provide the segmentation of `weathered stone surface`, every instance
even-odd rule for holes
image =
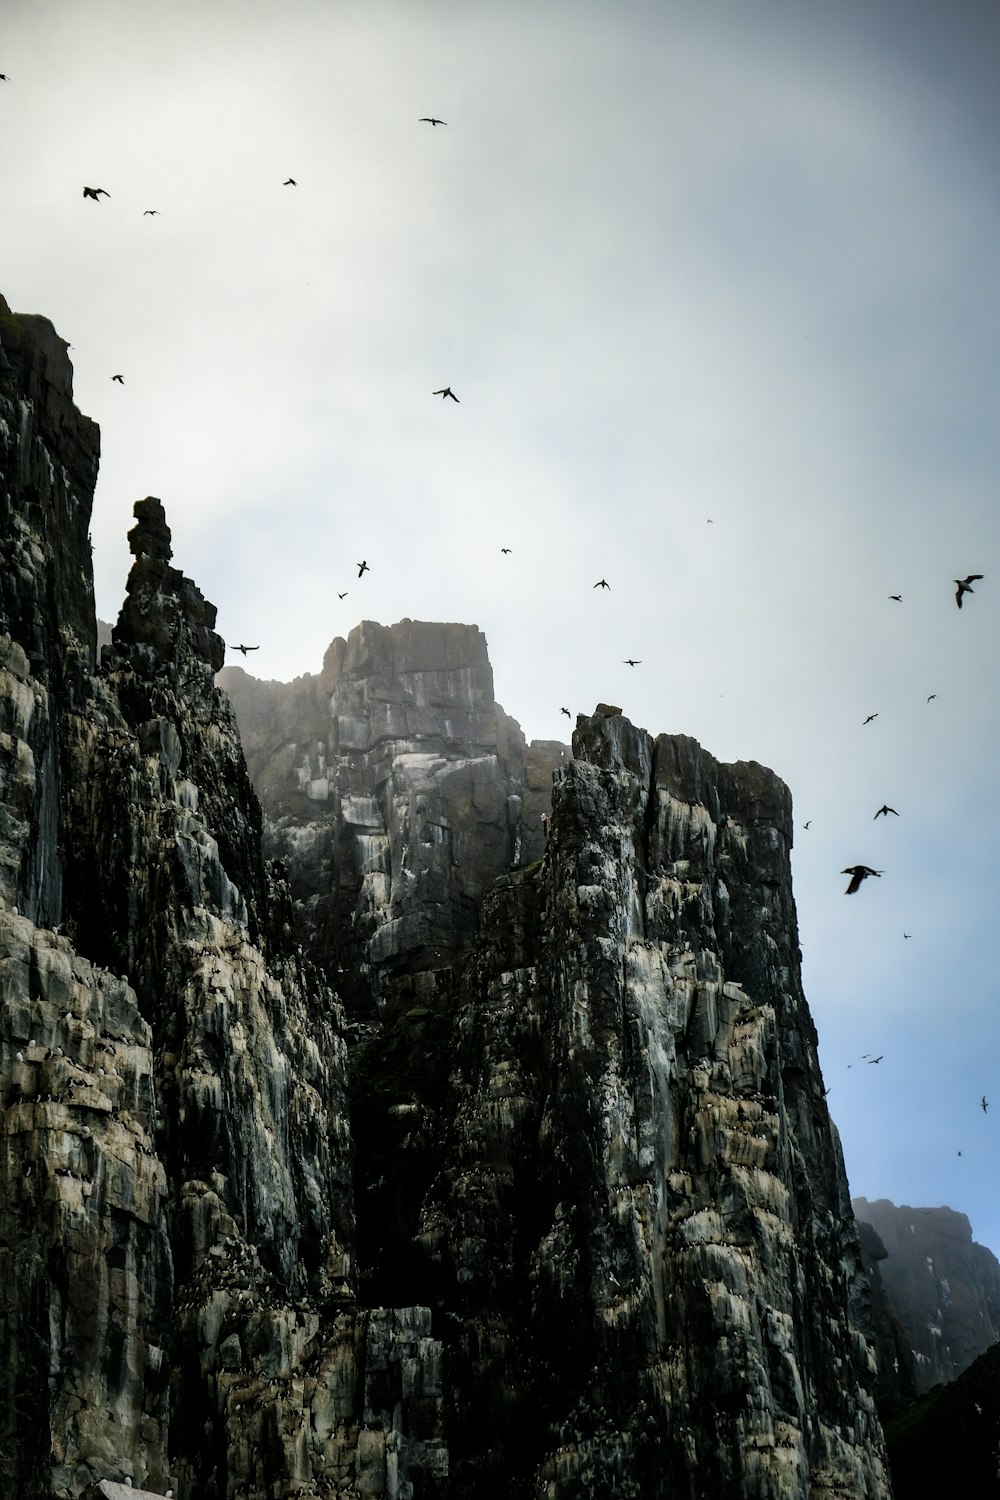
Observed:
[[[286,867],[311,954],[327,968],[354,1014],[367,1017],[382,1003],[386,981],[402,974],[445,967],[472,940],[484,891],[498,875],[542,856],[551,792],[551,770],[568,752],[555,741],[526,746],[518,725],[496,704],[485,639],[477,627],[403,620],[387,628],[368,620],[329,645],[319,677],[303,676],[291,684],[260,683],[238,667],[228,667],[218,677],[233,701],[251,774],[265,809],[265,849]]]
[[[974,1242],[968,1217],[949,1208],[910,1208],[882,1199],[871,1202],[863,1197],[852,1200],[856,1217],[871,1226],[886,1250],[874,1268],[873,1279],[905,1333],[915,1366],[916,1391],[924,1392],[940,1382],[953,1380],[990,1346],[1000,1341],[1000,1264],[989,1249]],[[886,1395],[907,1396],[914,1393],[905,1388],[898,1392],[888,1389]]]
[[[0,609],[0,1134],[0,1496],[79,1496],[104,1480],[209,1497],[342,1491],[378,1495],[432,1494],[448,1463],[440,1425],[440,1352],[420,1309],[358,1310],[353,1289],[354,1231],[345,1053],[339,1003],[298,946],[288,888],[261,855],[261,822],[228,698],[213,683],[223,652],[211,605],[170,562],[170,535],[159,500],[138,502],[126,602],[98,667],[88,531],[97,461],[97,430],[73,409],[64,346],[44,320],[15,317],[0,309]]]

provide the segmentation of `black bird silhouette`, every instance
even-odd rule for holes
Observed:
[[[883,804],[874,816],[873,820],[876,820],[879,815],[886,815],[890,813],[899,816],[898,812],[893,808],[885,804]]]
[[[455,402],[459,402],[459,398],[455,396],[450,386],[433,391],[432,394],[441,395],[443,399],[449,397]]]
[[[863,880],[871,876],[880,877],[883,872],[875,870],[870,867],[859,864],[852,867],[848,867],[841,872],[853,876],[845,893],[852,894],[858,890]]]
[[[904,939],[910,939],[912,935],[907,933],[904,931],[903,935]]]
[[[503,547],[500,549],[502,554],[510,554],[512,550],[508,547]]]
[[[160,211],[156,210],[147,210],[143,212],[143,216],[159,216]]]
[[[877,712],[869,715],[863,722],[863,727],[873,720],[879,716]]]
[[[959,608],[962,608],[963,595],[966,593],[973,593],[971,586],[972,582],[982,579],[985,575],[970,574],[963,580],[954,580],[957,586],[956,601]]]
[[[124,377],[120,374],[116,374],[111,377],[113,381],[124,384]]]
[[[803,824],[804,829],[809,829],[812,820],[810,819]]]
[[[99,196],[103,194],[105,196],[111,196],[106,190],[99,188],[93,188],[84,186],[83,191],[83,196],[92,198],[95,201],[99,201]]]
[[[424,123],[430,123],[434,126],[441,125],[445,125],[448,123],[441,119],[434,117],[420,117],[419,122]]]
[[[623,659],[623,664],[628,664],[631,668],[641,663],[641,659]]]
[[[604,578],[602,578],[593,586],[595,589],[598,588],[610,589],[610,586]]]
[[[884,1056],[884,1053],[877,1056],[867,1059],[868,1064],[872,1065],[880,1063]]]
[[[296,180],[290,177],[290,178],[284,181],[282,185],[297,185]]]
[[[236,644],[231,649],[238,651],[245,655],[250,651],[260,649],[259,645],[251,646],[240,644]]]
[[[0,81],[9,81],[9,75],[3,74],[5,73],[0,73]]]
[[[366,560],[362,560],[358,565],[358,575],[359,579],[363,575],[365,571],[371,571],[367,564]]]
[[[930,695],[928,695],[927,702],[931,701],[937,697],[937,693],[933,693]]]
[[[338,599],[342,600],[345,596],[346,597],[349,591],[345,591],[342,593],[338,593]]]
[[[981,1106],[985,1114],[988,1110],[988,1101],[985,1095],[981,1099]]]
[[[568,717],[572,717],[570,712],[566,707],[561,707],[560,712]]]
[[[902,602],[902,596],[897,594],[892,595],[888,596],[891,600],[898,602]]]

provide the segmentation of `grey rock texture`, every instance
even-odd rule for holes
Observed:
[[[922,1393],[941,1382],[953,1380],[1000,1338],[1000,1263],[989,1249],[974,1242],[968,1217],[947,1207],[915,1208],[881,1199],[873,1202],[861,1197],[852,1201],[858,1221],[870,1225],[884,1246],[885,1255],[878,1260],[875,1274],[889,1308],[903,1329],[915,1363],[916,1390]]]
[[[545,842],[544,819],[550,808],[552,769],[568,755],[568,747],[546,741],[527,746],[518,726],[496,703],[485,638],[475,626],[403,620],[388,628],[367,620],[328,647],[320,676],[303,676],[288,684],[258,681],[231,665],[218,678],[235,706],[248,765],[265,807],[265,850],[287,869],[299,919],[311,954],[333,978],[354,1015],[364,1017],[381,1004],[385,982],[403,973],[445,967],[473,939],[483,896],[495,877],[542,856]]]
[[[170,535],[158,500],[137,503],[127,599],[98,669],[88,530],[97,465],[97,429],[73,409],[66,347],[44,319],[15,316],[0,308],[0,801],[0,1078],[3,1090],[0,1221],[0,1495],[76,1496],[103,1479],[208,1496],[337,1492],[407,1496],[416,1475],[429,1495],[448,1465],[441,1427],[440,1352],[425,1309],[358,1309],[353,1292],[353,1209],[345,1054],[338,1001],[304,958],[293,933],[290,894],[261,856],[261,821],[228,699],[213,683],[224,652],[212,607],[170,563]]]
[[[97,460],[97,431],[72,408],[66,350],[45,320],[0,315],[0,545],[0,834],[0,1500],[116,1495],[123,1483],[192,1500],[265,1500],[349,1494],[400,1500],[710,1496],[714,1500],[888,1500],[884,1447],[875,1407],[867,1284],[801,982],[789,864],[791,798],[774,774],[755,764],[722,766],[686,737],[650,737],[607,706],[579,720],[572,747],[529,745],[495,703],[485,643],[474,627],[367,623],[329,649],[322,675],[278,688],[229,672],[266,818],[242,757],[231,700],[215,683],[224,652],[212,607],[174,566],[160,501],[138,501],[126,602],[98,663],[87,532]]]

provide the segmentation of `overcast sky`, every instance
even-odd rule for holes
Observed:
[[[1000,9],[990,0],[722,0],[708,4],[523,0],[7,0],[0,36],[0,289],[15,310],[45,313],[72,346],[77,404],[102,426],[102,464],[93,522],[98,612],[113,621],[122,597],[134,500],[159,495],[173,530],[175,560],[217,605],[225,638],[259,644],[257,674],[282,679],[319,668],[326,644],[361,620],[442,619],[478,623],[489,641],[498,698],[531,738],[567,738],[561,713],[612,701],[648,730],[693,734],[718,758],[761,760],[791,785],[796,813],[795,880],[807,990],[853,1193],[966,1211],[976,1237],[1000,1255],[1000,1062],[998,741],[1000,246]],[[886,871],[848,899],[841,869],[858,861]],[[986,574],[958,612],[954,578]],[[430,394],[450,383],[460,404]]]

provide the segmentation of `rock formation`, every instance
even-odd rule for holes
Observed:
[[[916,1391],[925,1392],[938,1383],[953,1380],[987,1349],[1000,1340],[1000,1263],[989,1249],[974,1242],[968,1217],[949,1208],[910,1208],[882,1199],[871,1202],[862,1197],[852,1201],[857,1220],[870,1226],[885,1249],[872,1271],[877,1295],[882,1295],[905,1334],[915,1363]]]
[[[45,320],[12,316],[2,304],[0,325],[0,1075],[3,1097],[0,1203],[0,1497],[74,1497],[122,1482],[202,1500],[354,1494],[405,1500],[711,1496],[715,1500],[889,1499],[857,1235],[801,985],[789,865],[791,798],[776,776],[756,764],[721,765],[684,736],[652,738],[607,706],[578,721],[573,747],[529,746],[494,702],[484,642],[474,627],[366,624],[328,652],[322,675],[280,690],[229,675],[267,815],[266,828],[217,671],[224,657],[213,608],[170,562],[170,535],[158,500],[137,503],[126,603],[98,664],[87,532],[97,461],[97,430],[73,409],[65,347]],[[540,828],[552,767],[551,820]]]

